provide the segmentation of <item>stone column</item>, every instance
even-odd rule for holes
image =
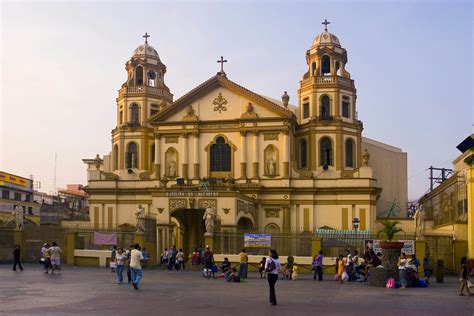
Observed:
[[[254,179],[258,179],[259,173],[258,175],[259,168],[259,164],[258,160],[259,156],[258,139],[258,131],[253,131],[253,154],[252,165],[253,169],[252,178]]]
[[[467,203],[468,201],[468,210],[471,210],[467,215],[467,233],[468,257],[470,260],[474,259],[474,211],[473,213],[474,207],[474,198],[468,198]],[[466,189],[467,197],[473,197],[474,195],[474,165],[470,165],[466,171],[465,179],[467,188]]]
[[[183,133],[182,135],[183,141],[183,148],[182,167],[182,177],[185,179],[189,178],[188,177],[188,143],[187,139],[188,135],[187,133]]]
[[[196,132],[194,134],[193,132],[194,142],[194,170],[193,175],[194,179],[198,179],[200,178],[199,171],[199,134],[200,133]]]
[[[161,160],[160,153],[161,155],[160,144],[160,140],[161,136],[159,134],[155,134],[155,154],[154,152],[155,158],[154,172],[156,180],[161,178]]]
[[[283,134],[283,178],[289,178],[290,152],[289,135],[289,131],[284,129]]]
[[[247,180],[247,166],[246,157],[247,153],[246,146],[246,136],[247,132],[246,131],[242,131],[240,132],[241,136],[241,160],[241,164],[240,162],[241,167],[240,178],[245,180],[246,178]]]

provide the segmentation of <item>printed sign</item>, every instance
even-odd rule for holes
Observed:
[[[117,243],[117,235],[116,233],[108,234],[103,234],[96,232],[94,232],[94,244],[97,245],[116,245]]]
[[[410,256],[415,254],[415,241],[413,240],[397,240],[398,242],[402,242],[405,244],[404,245],[401,251],[407,255],[411,255]],[[380,244],[381,240],[365,240],[365,246],[369,248],[369,249],[373,249],[375,253],[383,252],[382,251]]]
[[[244,234],[244,247],[259,247],[257,248],[271,247],[271,234]]]

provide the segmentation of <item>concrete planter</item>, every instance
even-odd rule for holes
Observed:
[[[401,255],[401,250],[404,244],[403,242],[380,242],[380,246],[382,249],[382,264],[385,269],[386,273],[386,279],[391,278],[391,277],[398,281],[399,279],[398,264],[397,266],[399,256]]]

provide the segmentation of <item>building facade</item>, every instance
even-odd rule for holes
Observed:
[[[0,212],[8,213],[12,213],[17,204],[20,203],[23,207],[25,215],[39,215],[39,209],[40,205],[33,200],[33,180],[28,178],[23,177],[0,171]]]
[[[159,249],[176,242],[185,248],[193,248],[202,243],[205,230],[203,216],[206,208],[212,207],[216,212],[220,231],[311,232],[320,227],[353,229],[353,222],[359,221],[360,230],[371,230],[376,218],[376,205],[383,189],[374,177],[370,155],[362,139],[363,126],[357,115],[356,92],[355,83],[346,69],[347,53],[336,36],[326,30],[317,36],[306,53],[307,71],[303,75],[298,92],[297,106],[291,105],[286,90],[279,101],[254,92],[230,80],[223,69],[175,101],[165,82],[166,68],[155,49],[149,45],[147,40],[135,50],[130,60],[126,62],[127,79],[120,89],[117,101],[117,125],[112,131],[111,152],[101,158],[83,160],[87,166],[88,184],[84,189],[89,194],[90,220],[98,230],[135,224],[135,211],[140,204],[156,220]]]

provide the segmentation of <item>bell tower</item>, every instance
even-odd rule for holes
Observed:
[[[298,160],[298,168],[302,171],[325,170],[348,170],[360,167],[362,122],[357,119],[356,104],[356,89],[354,83],[346,69],[348,59],[346,50],[341,45],[338,38],[327,30],[329,23],[326,19],[323,23],[324,31],[315,38],[306,53],[307,71],[300,82],[299,96],[300,126],[296,149],[296,156]]]
[[[149,36],[146,32],[144,36],[145,42],[134,49],[132,57],[126,63],[127,79],[118,92],[117,105],[117,126],[112,132],[112,154],[111,169],[115,171],[120,170],[126,170],[130,175],[136,171],[153,171],[155,157],[153,128],[148,124],[148,119],[173,102],[173,96],[164,81],[166,66],[161,62],[158,52],[148,42]]]

